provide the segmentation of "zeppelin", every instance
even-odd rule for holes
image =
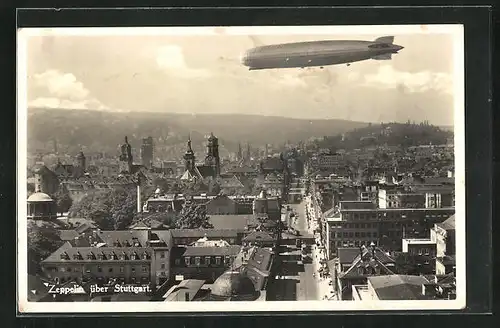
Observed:
[[[242,64],[246,66],[251,70],[286,68],[322,67],[329,65],[348,64],[369,59],[380,60],[391,60],[393,55],[405,47],[394,44],[394,36],[384,36],[371,41],[337,40],[315,41],[292,43],[269,45],[253,48],[244,53],[241,59]]]

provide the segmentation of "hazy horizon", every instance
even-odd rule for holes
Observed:
[[[250,71],[239,62],[240,53],[257,45],[327,39],[373,40],[381,36],[375,29],[371,35],[260,35],[254,38],[247,35],[220,35],[82,36],[66,35],[30,36],[27,42],[28,80],[28,106],[33,107],[186,114],[250,114],[313,120],[318,119],[337,119],[373,123],[388,122],[425,121],[437,125],[453,125],[454,100],[453,95],[453,36],[449,34],[395,34],[395,43],[405,47],[400,53],[394,55],[392,60],[369,60],[346,65],[327,66],[323,68]]]

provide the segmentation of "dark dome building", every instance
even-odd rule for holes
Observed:
[[[231,271],[227,271],[218,278],[216,280],[212,286],[210,293],[204,301],[254,301],[259,297],[260,293],[255,290],[255,286],[250,278],[241,274],[240,272]]]
[[[29,196],[27,200],[27,215],[28,219],[43,220],[57,219],[57,210],[55,201],[48,195],[41,192],[37,192]]]

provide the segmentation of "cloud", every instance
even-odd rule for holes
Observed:
[[[396,89],[400,91],[416,93],[431,91],[435,91],[449,94],[453,94],[453,80],[450,74],[422,71],[414,73],[395,70],[391,65],[384,65],[379,67],[377,72],[370,74],[363,75],[356,73],[351,73],[349,76],[349,80],[358,82],[363,85],[369,87],[392,89]]]
[[[57,70],[48,70],[42,73],[34,75],[34,83],[36,87],[41,88],[45,94],[36,98],[29,102],[29,106],[36,107],[64,108],[73,109],[110,109],[95,98],[90,96],[90,91],[80,82],[76,78],[72,73],[64,73]]]
[[[161,47],[157,50],[156,58],[156,62],[158,66],[164,70],[169,74],[175,75],[176,77],[191,78],[206,78],[211,76],[210,72],[205,69],[201,69],[191,68],[186,64],[183,52],[181,47],[173,45],[170,45]]]

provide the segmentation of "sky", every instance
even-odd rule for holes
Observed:
[[[453,47],[454,37],[449,34],[396,34],[394,43],[405,47],[390,60],[369,60],[346,65],[338,65],[307,69],[298,68],[250,71],[238,61],[242,53],[255,46],[279,43],[320,40],[372,40],[388,34],[284,34],[250,36],[219,33],[207,35],[101,35],[61,35],[28,36],[27,43],[28,107],[37,107],[123,111],[194,113],[240,113],[279,116],[306,119],[344,119],[368,122],[408,121],[427,121],[440,125],[453,125],[454,99]]]

